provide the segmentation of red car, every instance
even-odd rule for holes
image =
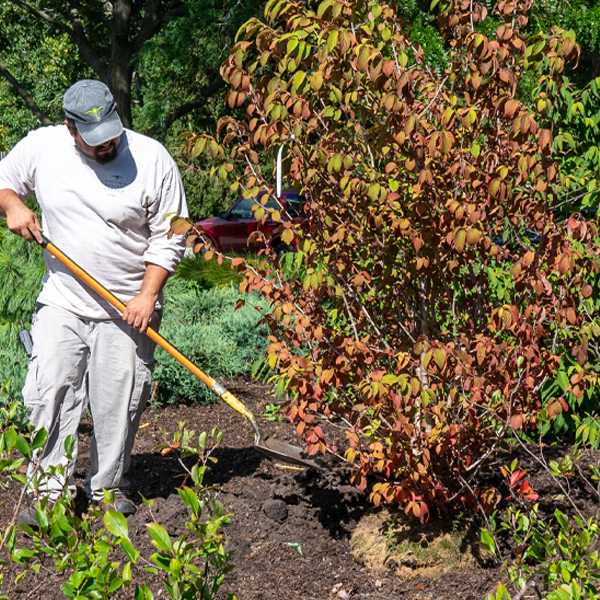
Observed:
[[[276,223],[269,217],[263,226],[256,220],[252,207],[260,202],[263,192],[254,198],[241,198],[228,210],[220,213],[218,217],[207,218],[195,224],[204,231],[208,243],[221,251],[230,251],[238,253],[243,253],[264,247],[251,234],[256,231],[263,232],[268,244],[275,250],[278,257],[286,252],[293,251],[294,247],[287,245],[280,237],[280,223]],[[265,208],[271,208],[281,211],[283,221],[291,219],[295,222],[301,222],[308,219],[308,215],[305,211],[305,196],[294,190],[283,190],[279,203],[273,198],[269,199]],[[286,211],[280,210],[282,206]]]

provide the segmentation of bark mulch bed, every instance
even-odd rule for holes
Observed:
[[[164,440],[161,432],[175,433],[181,420],[196,432],[209,431],[215,426],[225,431],[224,442],[215,455],[218,459],[204,482],[217,487],[219,499],[232,514],[231,522],[224,530],[228,550],[234,550],[234,568],[222,586],[219,598],[235,592],[239,600],[347,600],[455,600],[484,600],[506,576],[502,571],[477,560],[477,542],[464,536],[458,561],[441,558],[433,568],[417,556],[401,560],[386,549],[386,526],[390,532],[390,514],[369,505],[368,498],[348,483],[348,470],[342,463],[331,460],[329,470],[288,468],[265,457],[254,450],[252,429],[246,421],[222,402],[209,406],[172,406],[149,409],[144,413],[133,454],[130,473],[131,497],[139,506],[138,513],[128,518],[131,541],[145,557],[155,552],[145,526],[150,518],[140,496],[154,500],[153,515],[174,536],[183,535],[187,513],[175,489],[183,482],[183,470],[177,461],[166,458],[152,449]],[[62,585],[67,577],[50,569],[28,574],[15,585],[14,581],[21,568],[10,563],[2,568],[4,584],[0,594],[7,594],[11,600],[31,598],[56,600],[63,597]],[[237,379],[228,387],[254,414],[264,435],[297,444],[294,429],[287,421],[271,421],[264,418],[264,405],[275,401],[262,385]],[[80,449],[75,478],[79,493],[77,503],[85,510],[83,483],[89,462],[90,420],[85,420],[79,428]],[[20,490],[14,483],[0,489],[0,526],[3,531],[11,521]],[[424,547],[429,546],[436,534],[415,524],[405,529]],[[451,541],[453,531],[465,527],[464,522],[434,526]],[[150,578],[147,582],[157,599],[168,597],[159,580]],[[384,556],[376,563],[369,558],[383,552]],[[362,527],[361,544],[356,543],[357,533]],[[372,537],[364,537],[368,522]],[[128,592],[120,597],[130,598],[134,593]]]

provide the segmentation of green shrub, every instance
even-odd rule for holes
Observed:
[[[166,529],[156,521],[152,512],[153,500],[143,500],[152,521],[146,525],[152,544],[158,551],[147,558],[133,546],[126,517],[107,506],[105,511],[93,506],[87,513],[79,514],[70,491],[66,486],[54,504],[43,498],[35,505],[37,528],[23,523],[17,527],[31,540],[22,548],[15,523],[19,509],[23,506],[20,500],[10,525],[0,535],[0,543],[8,553],[13,563],[23,569],[5,588],[2,573],[0,579],[1,600],[10,598],[16,584],[25,574],[38,575],[43,565],[46,579],[51,562],[57,574],[63,581],[62,591],[65,597],[78,599],[89,598],[108,600],[123,596],[127,588],[135,588],[133,595],[136,600],[153,600],[154,595],[144,581],[149,573],[160,576],[168,596],[173,600],[188,598],[215,599],[226,574],[234,567],[231,563],[232,552],[225,550],[222,529],[231,519],[215,496],[214,488],[204,486],[204,477],[211,463],[217,461],[211,455],[223,440],[223,433],[214,428],[211,433],[203,432],[194,440],[195,434],[181,422],[172,442],[163,443],[155,449],[167,449],[187,472],[186,483],[176,491],[191,516],[185,524],[186,533],[180,539],[172,539]],[[43,428],[28,440],[15,420],[20,407],[15,403],[8,409],[0,408],[0,482],[5,486],[10,479],[24,485],[26,481],[20,470],[26,459],[30,461],[34,452],[42,448],[48,436]],[[38,474],[39,478],[64,477],[64,466],[60,465]],[[74,446],[74,437],[68,436],[65,442],[66,456],[71,459]],[[114,492],[105,491],[105,503],[114,504]],[[197,464],[188,467],[181,459],[193,456]],[[230,593],[226,600],[235,600],[236,596]],[[35,476],[32,484],[37,491]]]
[[[41,280],[45,271],[42,249],[36,244],[29,244],[23,239],[9,232],[4,226],[0,226],[0,382],[10,378],[12,383],[11,390],[21,390],[27,370],[27,357],[19,341],[18,334],[22,320],[27,327],[41,286]]]
[[[236,303],[240,298],[239,292],[232,286],[201,290],[189,286],[185,281],[174,279],[167,284],[165,296],[165,312],[161,328],[162,335],[174,345],[202,370],[215,379],[228,378],[251,373],[252,363],[265,352],[268,343],[266,326],[257,325],[261,317],[260,302],[256,296],[247,295],[245,307],[234,312]],[[153,402],[164,403],[210,401],[212,394],[202,383],[162,349],[156,351],[157,364],[154,373],[156,385]]]

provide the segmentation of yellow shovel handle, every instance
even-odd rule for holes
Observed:
[[[215,380],[205,373],[154,329],[148,327],[145,333],[160,346],[208,387],[231,407],[247,419],[252,425],[257,436],[260,437],[253,415],[240,401]],[[42,246],[49,252],[78,276],[83,281],[122,314],[127,306],[79,266],[46,238],[43,236]]]

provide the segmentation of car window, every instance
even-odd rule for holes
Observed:
[[[304,213],[304,204],[306,200],[305,195],[290,194],[286,196],[286,208],[288,213],[292,218],[300,216]]]
[[[254,217],[254,214],[252,210],[252,206],[256,203],[256,198],[243,198],[237,203],[233,206],[230,212],[230,218],[235,219],[249,219]]]
[[[293,218],[301,215],[304,211],[303,205],[306,199],[305,195],[302,195],[291,193],[285,195],[283,204],[289,216]],[[272,198],[267,201],[266,208],[274,209],[282,212],[282,205],[275,199]]]
[[[282,211],[281,204],[275,199],[271,198],[267,201],[266,208],[269,209],[273,209],[278,211]]]

